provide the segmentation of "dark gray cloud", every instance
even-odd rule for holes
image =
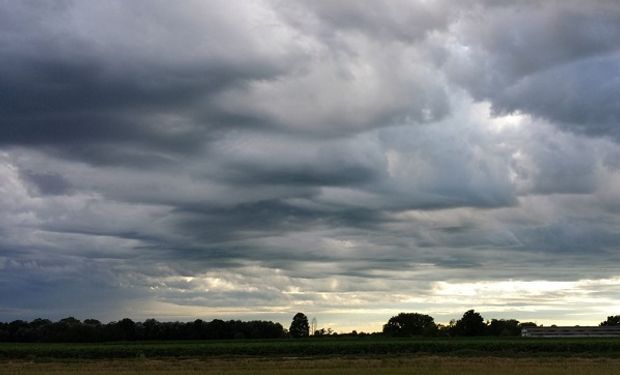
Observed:
[[[614,1],[600,1],[586,4],[574,1],[533,2],[498,6],[482,10],[474,16],[463,15],[452,31],[444,36],[447,40],[445,66],[448,73],[456,82],[460,82],[476,99],[491,101],[495,113],[523,112],[546,118],[568,130],[598,136],[610,136],[618,140],[618,121],[620,117],[616,104],[620,90],[618,83],[620,68],[618,57],[620,46],[620,10]]]
[[[281,42],[279,51],[269,48],[253,31],[273,27],[267,13],[260,17],[260,7],[247,6],[230,13],[223,11],[228,5],[211,3],[170,11],[165,4],[144,3],[99,5],[94,3],[64,2],[51,6],[34,3],[4,4],[0,59],[3,73],[0,77],[0,91],[3,97],[0,112],[5,123],[0,131],[0,143],[5,144],[57,145],[64,153],[99,163],[119,163],[112,154],[120,153],[122,157],[140,161],[148,157],[157,158],[159,150],[183,153],[194,150],[210,140],[206,130],[227,124],[217,124],[201,117],[202,108],[217,92],[248,80],[273,78],[287,70],[294,60],[303,57],[304,53],[291,38],[274,36],[273,43]],[[218,16],[212,11],[218,7],[222,13]],[[142,150],[142,154],[131,150],[137,147]]]
[[[25,182],[30,182],[37,193],[44,195],[62,195],[70,193],[71,187],[64,177],[60,175],[51,173],[30,173],[27,171],[22,171],[22,177]]]
[[[604,317],[617,295],[620,234],[620,181],[618,131],[619,7],[612,2],[524,2],[517,4],[475,1],[466,4],[438,1],[391,2],[380,7],[372,1],[320,2],[189,2],[173,6],[165,2],[115,2],[65,1],[52,4],[1,1],[0,5],[0,312],[8,318],[74,315],[116,320],[122,316],[185,319],[203,317],[290,319],[289,313],[301,310],[324,318],[326,326],[375,329],[392,313],[408,309],[436,314],[444,321],[473,306],[500,317],[553,318],[558,300],[566,302],[566,313],[576,313],[582,304],[601,306],[584,312],[585,321]],[[351,313],[360,317],[358,326],[351,326]]]

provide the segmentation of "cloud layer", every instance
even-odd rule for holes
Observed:
[[[494,2],[395,1],[380,7],[374,1],[242,1],[130,2],[63,1],[51,4],[5,1],[0,4],[0,316],[7,319],[72,315],[104,319],[221,317],[266,318],[287,322],[298,309],[318,317],[322,324],[344,329],[375,329],[391,315],[405,309],[431,313],[443,322],[474,306],[490,317],[515,317],[525,319],[594,323],[617,310],[620,236],[620,112],[620,7],[614,2],[530,1],[511,5]]]

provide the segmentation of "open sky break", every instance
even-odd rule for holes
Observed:
[[[427,313],[444,323],[473,307],[486,318],[511,318],[548,324],[595,324],[620,311],[620,4],[616,1],[310,1],[87,1],[34,1],[0,0],[0,320],[67,317],[113,319],[270,319],[287,325],[298,310],[317,318],[320,327],[374,331],[400,310]]]

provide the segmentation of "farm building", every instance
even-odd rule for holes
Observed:
[[[620,337],[620,326],[550,326],[548,327],[523,327],[521,334],[524,337],[550,337],[548,338],[557,337]]]

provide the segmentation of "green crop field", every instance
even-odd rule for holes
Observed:
[[[300,357],[335,356],[375,356],[413,354],[465,356],[501,356],[505,357],[534,356],[571,356],[620,358],[620,339],[607,338],[603,339],[537,339],[515,338],[506,339],[496,338],[443,338],[427,339],[407,338],[401,339],[370,337],[362,338],[335,338],[313,339],[202,341],[126,342],[79,344],[60,343],[56,344],[40,343],[0,343],[0,359],[102,359],[125,358],[195,358],[237,356],[244,357]]]

